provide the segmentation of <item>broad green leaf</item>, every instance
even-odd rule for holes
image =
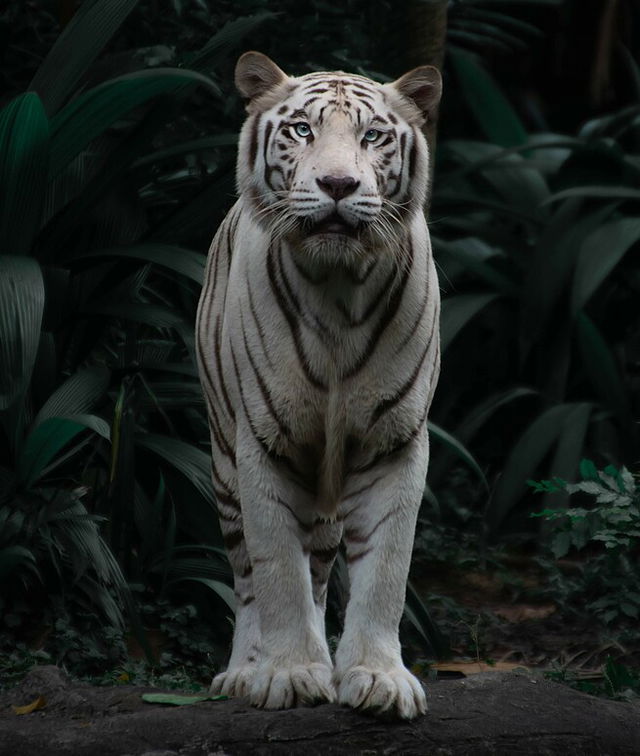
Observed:
[[[505,149],[497,145],[484,142],[452,140],[444,144],[444,151],[470,163],[447,178],[447,185],[466,175],[472,174],[479,177],[493,188],[497,195],[508,203],[527,209],[536,208],[542,205],[549,195],[549,190],[545,179],[537,168],[532,167],[532,162],[524,158],[518,153],[524,151],[524,146]],[[526,144],[528,149],[534,140],[528,140]]]
[[[619,43],[620,51],[622,54],[623,59],[629,71],[632,83],[635,90],[635,99],[636,101],[640,99],[640,66],[632,53],[627,46]]]
[[[435,252],[438,263],[442,264],[444,258],[449,257],[457,262],[480,279],[492,286],[500,294],[508,296],[515,296],[519,290],[516,283],[493,266],[488,257],[481,257],[478,253],[478,249],[482,244],[481,240],[473,238],[464,238],[451,241],[442,241],[432,237]]]
[[[190,481],[206,500],[210,502],[214,501],[213,491],[210,476],[211,464],[209,455],[199,448],[179,439],[161,435],[148,433],[138,435],[136,441],[138,445],[153,452],[179,471]]]
[[[185,141],[173,146],[147,154],[135,161],[132,167],[137,168],[145,165],[149,165],[166,159],[187,154],[201,152],[216,149],[220,147],[236,147],[238,142],[238,137],[237,133],[223,133],[198,139]]]
[[[547,324],[570,280],[572,271],[580,254],[585,238],[601,225],[613,211],[616,205],[608,204],[588,214],[580,213],[580,204],[578,200],[570,200],[558,208],[544,232],[538,239],[535,251],[528,266],[522,303],[522,332],[521,336],[524,355],[540,337],[541,331]]]
[[[494,414],[507,406],[512,402],[525,397],[531,398],[537,396],[538,392],[532,389],[518,387],[492,395],[468,412],[463,420],[454,431],[453,436],[464,444],[468,444],[480,430],[483,426]],[[452,452],[437,455],[430,464],[429,471],[429,479],[441,484],[444,477],[449,471],[451,466]]]
[[[588,185],[569,188],[556,193],[547,198],[546,204],[569,198],[587,198],[620,199],[629,199],[640,200],[640,190],[622,186],[594,185]]]
[[[5,580],[14,572],[19,569],[22,570],[26,569],[32,572],[40,579],[40,574],[38,570],[35,556],[31,550],[21,545],[11,545],[0,548],[0,579]]]
[[[66,418],[48,418],[32,429],[24,442],[17,461],[17,481],[27,487],[33,484],[39,477],[47,466],[51,466],[52,461],[56,455],[60,453],[66,445],[81,433],[89,429],[95,431],[104,438],[109,439],[110,433],[108,424],[102,419],[92,415],[77,415]]]
[[[411,623],[418,634],[426,643],[425,653],[429,654],[434,653],[436,657],[440,659],[449,656],[451,652],[448,640],[443,636],[436,623],[432,618],[426,606],[410,581],[407,586],[404,614]]]
[[[11,255],[24,255],[29,254],[33,240],[40,229],[41,215],[49,166],[49,122],[38,95],[33,92],[25,92],[6,105],[0,113],[0,185],[2,192],[2,203],[0,207],[0,254]]]
[[[188,86],[157,97],[138,124],[131,128],[124,139],[120,140],[104,159],[102,168],[84,183],[84,175],[78,166],[85,161],[75,160],[51,183],[53,196],[66,176],[78,173],[78,177],[66,190],[63,203],[64,210],[55,217],[47,229],[46,244],[41,253],[41,258],[55,263],[68,247],[68,239],[77,233],[77,219],[91,212],[94,207],[100,205],[113,188],[130,169],[132,164],[153,140],[159,130],[177,113],[182,100],[188,93]],[[113,234],[110,224],[100,224],[93,230],[92,247],[98,248],[112,244]],[[119,214],[120,219],[132,225],[120,229],[123,235],[139,235],[137,216]]]
[[[566,1],[564,0],[521,0],[521,5],[560,5]],[[484,5],[504,5],[513,6],[515,0],[482,0]]]
[[[499,216],[503,216],[508,219],[513,218],[538,226],[545,222],[546,214],[537,208],[527,208],[473,193],[469,191],[447,189],[439,192],[435,195],[438,205],[445,205],[450,206],[457,212],[459,206],[460,212],[468,213],[470,208],[476,211],[482,209],[493,211]]]
[[[549,467],[550,472],[555,476],[565,479],[574,479],[579,468],[579,464],[582,457],[587,432],[593,409],[593,404],[589,402],[583,402],[574,405],[563,422],[555,452]],[[557,508],[567,497],[559,497],[548,494],[543,504],[544,508]]]
[[[230,165],[221,168],[214,180],[209,184],[189,202],[174,213],[156,227],[151,234],[151,239],[163,242],[187,242],[195,236],[208,236],[212,237],[215,232],[215,213],[219,213],[221,221],[223,214],[234,204],[232,170]]]
[[[527,133],[519,118],[489,73],[478,64],[472,55],[459,49],[448,53],[457,76],[461,90],[475,118],[489,140],[504,147],[523,144],[527,138]]]
[[[483,471],[474,457],[459,440],[440,427],[429,421],[428,425],[431,438],[436,439],[446,447],[452,451],[470,467],[478,476],[486,490],[489,491],[489,486]]]
[[[446,155],[450,152],[467,163],[459,169],[446,174],[445,178],[448,183],[468,174],[475,173],[495,163],[499,163],[510,156],[526,152],[535,156],[539,152],[558,150],[559,158],[558,164],[564,160],[571,150],[583,144],[581,140],[571,137],[553,133],[530,135],[524,144],[507,148],[503,148],[490,143],[471,140],[447,140],[438,145],[439,152]],[[533,162],[530,157],[524,164],[528,165]]]
[[[572,296],[572,311],[575,316],[586,304],[594,293],[631,247],[640,240],[640,218],[619,218],[603,225],[596,229],[584,239],[574,274]]]
[[[186,317],[175,309],[158,305],[135,302],[118,302],[106,303],[91,305],[83,310],[88,314],[99,315],[126,320],[131,320],[158,328],[175,328],[180,330],[187,325]]]
[[[443,352],[447,349],[457,334],[484,308],[497,299],[498,295],[494,293],[484,294],[464,294],[447,297],[442,301],[441,320],[441,347]]]
[[[194,582],[204,585],[214,592],[218,597],[222,599],[234,613],[236,606],[236,601],[233,589],[220,581],[211,579],[194,576],[188,576],[167,581],[167,587],[178,583],[187,581]]]
[[[467,414],[456,430],[455,436],[468,442],[496,412],[502,409],[513,401],[523,398],[530,398],[537,396],[538,392],[530,388],[518,387],[490,396]]]
[[[40,422],[53,417],[65,417],[89,412],[104,394],[109,385],[110,371],[104,366],[93,366],[86,368],[82,368],[70,376],[47,400],[41,408],[33,422],[32,427],[36,427]]]
[[[593,138],[607,133],[616,132],[621,133],[636,123],[640,117],[640,105],[634,105],[610,114],[590,120],[579,130],[579,137]]]
[[[225,557],[223,562],[220,558],[212,559],[208,559],[201,557],[187,556],[183,557],[175,556],[177,552],[173,548],[168,569],[168,577],[169,581],[191,578],[207,578],[215,580],[230,581],[233,576],[230,566]]]
[[[219,65],[228,61],[230,54],[236,50],[242,41],[266,21],[278,18],[276,13],[266,11],[251,15],[237,18],[229,22],[218,32],[198,51],[185,55],[182,62],[183,66],[202,72],[214,71]]]
[[[600,480],[597,467],[591,460],[587,459],[582,459],[579,466],[580,475],[584,480],[589,481],[599,481]]]
[[[39,93],[46,109],[50,115],[56,112],[65,100],[72,92],[89,67],[118,28],[136,5],[139,0],[85,0],[53,46],[31,82],[29,89]]]
[[[94,139],[102,133],[117,120],[138,106],[157,96],[168,93],[185,85],[203,85],[216,95],[220,92],[210,79],[194,71],[170,68],[141,71],[110,80],[80,95],[63,108],[51,121],[51,156],[50,175],[55,176]]]
[[[0,256],[0,410],[6,409],[25,392],[29,384],[38,349],[45,298],[44,285],[40,266],[35,260],[26,257]]]
[[[172,693],[146,693],[141,696],[142,700],[148,703],[157,704],[174,705],[178,706],[187,705],[208,701],[219,701],[228,700],[227,695],[184,695]]]
[[[625,426],[632,421],[631,397],[628,393],[613,355],[604,338],[594,323],[585,313],[581,311],[577,318],[578,342],[582,358],[583,368],[600,397],[604,406],[614,413],[621,423]]]
[[[574,412],[575,404],[558,404],[544,411],[529,425],[515,445],[505,462],[503,471],[487,507],[486,518],[488,527],[493,531],[497,529],[526,491],[526,480],[535,478],[536,470],[544,458],[554,447],[567,419]]]
[[[206,255],[186,248],[158,243],[151,243],[125,247],[120,247],[102,250],[92,251],[74,258],[73,262],[77,264],[87,260],[105,258],[139,259],[165,267],[190,279],[199,285],[202,285],[206,260]]]

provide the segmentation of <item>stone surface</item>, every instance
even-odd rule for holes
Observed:
[[[206,702],[177,708],[144,703],[140,695],[152,689],[129,686],[99,687],[73,682],[57,667],[35,668],[19,686],[0,696],[0,755],[5,756],[232,756],[239,754],[295,754],[331,756],[335,754],[393,754],[431,756],[509,754],[581,756],[592,754],[640,754],[640,705],[593,698],[525,672],[487,673],[459,680],[438,682],[428,686],[429,714],[411,723],[387,722],[332,705],[276,712],[255,711],[242,701]],[[29,704],[39,696],[46,698],[46,707],[30,714],[16,715],[11,706]]]

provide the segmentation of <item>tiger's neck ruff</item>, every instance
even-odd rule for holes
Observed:
[[[439,295],[423,208],[428,185],[429,155],[420,127],[435,110],[440,94],[440,76],[434,68],[420,67],[387,86],[341,72],[288,77],[266,56],[247,52],[237,64],[236,85],[248,102],[248,117],[241,132],[237,168],[239,199],[224,221],[212,245],[198,316],[199,363],[211,428],[214,484],[222,528],[234,571],[239,606],[231,665],[213,686],[231,693],[246,690],[255,703],[273,708],[289,705],[291,690],[299,697],[332,698],[332,684],[322,670],[331,667],[322,625],[328,575],[343,529],[353,595],[333,674],[340,698],[353,706],[360,693],[353,668],[384,669],[384,695],[374,686],[363,699],[365,708],[385,706],[408,718],[424,710],[424,696],[400,661],[397,630],[417,511],[424,485],[428,455],[426,419],[439,367],[438,321]],[[288,639],[306,682],[275,683],[269,670],[292,669],[282,639]],[[297,595],[275,612],[270,582],[277,574]],[[371,628],[362,628],[375,599],[389,614],[370,641]],[[389,574],[376,586],[370,579],[381,570]]]

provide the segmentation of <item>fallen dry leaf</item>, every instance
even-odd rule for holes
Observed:
[[[556,611],[557,607],[553,604],[547,604],[540,606],[522,605],[498,607],[493,609],[495,614],[511,623],[518,623],[529,620],[538,620],[545,619]]]
[[[20,706],[12,706],[15,714],[20,715],[28,714],[34,711],[42,709],[46,706],[46,699],[42,696],[38,696],[35,700],[30,703],[26,705]]]
[[[483,662],[471,661],[462,661],[458,662],[444,662],[431,665],[431,668],[441,672],[453,672],[460,673],[467,676],[484,672],[497,672],[512,671],[515,669],[527,669],[521,664],[510,662],[497,662],[493,664],[488,664]]]

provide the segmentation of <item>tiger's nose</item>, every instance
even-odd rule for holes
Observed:
[[[360,183],[359,181],[349,176],[338,176],[326,175],[321,178],[317,178],[316,181],[321,190],[327,194],[337,202],[341,199],[351,194],[356,190]]]

